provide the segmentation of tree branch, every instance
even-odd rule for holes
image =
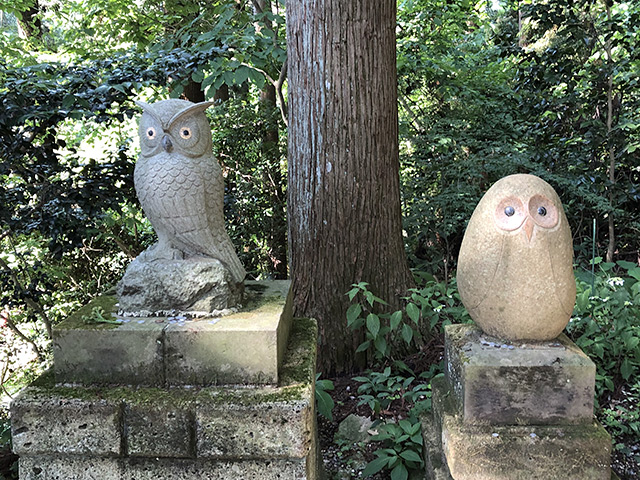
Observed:
[[[246,63],[242,62],[241,65],[256,71],[264,75],[267,81],[273,85],[276,90],[278,97],[278,104],[284,124],[288,126],[286,107],[283,93],[282,92],[282,88],[287,75],[287,71],[288,59],[285,59],[277,81],[275,80],[264,70]]]

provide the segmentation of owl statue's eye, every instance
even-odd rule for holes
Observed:
[[[558,224],[559,216],[558,208],[554,204],[548,197],[540,194],[537,194],[532,196],[529,202],[529,214],[537,225],[544,228],[553,228]]]
[[[525,210],[522,202],[517,196],[510,195],[500,200],[494,212],[494,219],[498,228],[507,231],[513,231],[520,227],[524,221],[525,217]]]
[[[146,131],[146,134],[149,139],[154,139],[156,136],[156,131],[153,127],[149,127]]]
[[[183,139],[187,139],[191,138],[192,134],[191,129],[187,127],[182,127],[180,130],[180,135]]]

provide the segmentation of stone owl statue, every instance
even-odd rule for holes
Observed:
[[[211,128],[205,113],[211,102],[194,103],[183,100],[171,99],[151,104],[136,102],[143,110],[139,128],[141,150],[134,172],[134,185],[143,210],[157,233],[158,242],[139,255],[128,267],[118,286],[118,300],[121,311],[155,313],[173,311],[211,313],[233,307],[241,301],[245,271],[225,230],[223,209],[224,187],[222,171],[212,152]]]
[[[144,211],[157,233],[158,242],[150,254],[156,258],[169,259],[198,255],[216,258],[229,269],[237,283],[245,278],[245,271],[225,230],[223,209],[224,185],[221,169],[212,152],[212,140],[209,122],[204,112],[212,103],[206,102],[196,104],[183,100],[171,99],[158,102],[152,105],[136,102],[143,110],[139,128],[141,152],[134,173],[134,182],[137,195]]]
[[[468,224],[459,253],[457,279],[461,298],[472,318],[485,333],[509,340],[549,340],[558,336],[567,324],[572,314],[576,296],[576,289],[573,271],[573,249],[571,232],[559,197],[548,183],[533,175],[517,174],[502,178],[489,189],[478,204]]]

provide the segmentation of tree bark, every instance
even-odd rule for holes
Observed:
[[[608,216],[608,243],[606,257],[606,262],[613,262],[616,248],[614,215],[615,201],[615,197],[614,192],[616,180],[615,173],[615,145],[612,136],[614,111],[613,113],[613,64],[611,38],[608,38],[605,46],[607,62],[609,69],[607,84],[607,121],[608,159],[608,173],[610,185],[608,185],[610,210]],[[612,18],[611,6],[609,2],[605,0],[605,6],[609,24]]]
[[[289,234],[292,284],[295,315],[315,317],[319,324],[319,369],[326,373],[346,373],[360,367],[362,358],[356,358],[355,351],[362,340],[361,332],[355,334],[346,327],[347,292],[353,283],[366,280],[375,294],[397,306],[413,281],[406,260],[402,236],[399,184],[398,129],[395,44],[396,9],[394,0],[364,1],[342,0],[292,0],[287,3],[289,102]]]

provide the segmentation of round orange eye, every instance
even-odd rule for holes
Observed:
[[[188,127],[182,127],[180,130],[180,135],[183,139],[187,139],[191,138],[192,134],[191,129]]]
[[[525,218],[525,209],[520,199],[510,196],[501,200],[496,207],[494,214],[494,219],[497,225],[500,229],[510,231],[515,230],[521,226]]]
[[[551,200],[545,196],[539,194],[533,195],[529,201],[529,213],[537,225],[546,228],[553,228],[558,224],[559,218],[558,210]]]

